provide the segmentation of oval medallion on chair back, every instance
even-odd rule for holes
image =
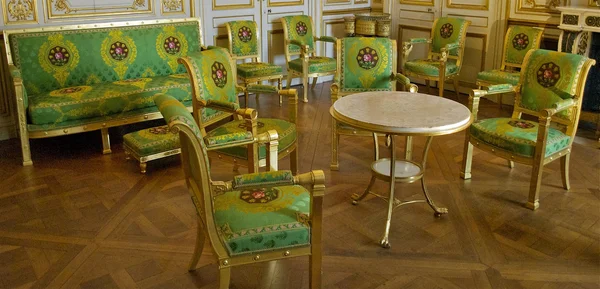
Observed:
[[[519,66],[521,65],[525,56],[530,49],[538,49],[543,32],[543,30],[535,27],[519,26],[509,26],[506,37],[504,55],[505,63],[510,65],[513,64]]]
[[[432,52],[436,53],[440,53],[440,50],[448,44],[456,43],[462,39],[466,39],[463,36],[465,35],[469,23],[470,22],[464,19],[445,17],[441,17],[436,20],[432,29],[432,41],[431,48]],[[450,51],[450,55],[457,56],[462,49],[454,49]]]
[[[312,20],[311,16],[301,15],[295,16],[286,16],[281,18],[284,20],[287,27],[288,35],[287,39],[293,40],[297,40],[308,45],[309,45],[309,52],[314,52],[314,42]],[[296,45],[287,45],[290,54],[296,54],[300,53],[300,47]]]
[[[13,62],[21,71],[27,94],[34,95],[67,87],[95,84],[99,82],[111,82],[127,79],[136,79],[141,77],[162,76],[185,72],[185,68],[177,63],[178,57],[185,56],[189,52],[200,51],[201,35],[198,21],[181,22],[139,26],[99,28],[53,31],[41,31],[25,33],[11,34],[9,38]]]
[[[340,70],[340,91],[388,91],[392,89],[392,83],[390,80],[392,75],[393,55],[393,41],[387,38],[350,37],[352,38],[344,38],[341,43],[342,63]]]
[[[210,49],[203,51],[189,54],[185,59],[191,67],[189,72],[195,80],[192,84],[195,95],[203,100],[214,100],[238,103],[236,87],[236,79],[234,63],[229,53],[226,49],[219,47],[211,47]],[[214,118],[224,114],[216,110],[206,108],[202,110],[202,121],[207,122]]]
[[[584,77],[580,77],[582,69],[588,58],[580,55],[538,49],[536,50],[531,50],[525,57],[521,74],[522,83],[519,106],[531,110],[538,112],[545,109],[552,108],[555,103],[562,100],[581,96],[576,94],[579,87],[583,85],[578,81],[583,81]],[[558,114],[559,118],[570,119],[573,110],[569,109]]]
[[[259,53],[258,45],[257,24],[253,21],[232,21],[227,23],[230,27],[231,51],[234,56],[257,57]]]

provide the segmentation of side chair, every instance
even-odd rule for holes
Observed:
[[[397,72],[397,50],[396,41],[379,37],[349,37],[337,40],[336,46],[337,52],[337,71],[334,81],[331,86],[331,100],[332,104],[342,97],[353,93],[373,91],[395,91],[397,82],[401,84],[406,91],[417,92],[418,87],[410,82],[408,78]],[[378,160],[378,141],[377,134],[357,129],[348,125],[339,123],[332,117],[332,125],[331,170],[339,170],[339,135],[356,136],[374,136],[374,159]],[[410,151],[411,138],[407,137],[407,152]]]
[[[311,289],[321,289],[322,255],[322,213],[323,199],[325,188],[323,171],[315,171],[295,176],[289,171],[273,171],[235,176],[232,181],[212,181],[207,150],[213,146],[203,135],[189,111],[178,101],[169,95],[159,94],[153,98],[171,131],[180,135],[182,165],[187,186],[197,213],[197,234],[194,252],[189,265],[189,271],[195,270],[202,253],[205,241],[208,239],[216,257],[219,270],[219,289],[229,288],[232,267],[242,265],[276,260],[300,256],[309,256],[309,283]]]
[[[295,16],[286,16],[281,18],[281,22],[284,30],[284,47],[287,66],[287,88],[290,88],[291,80],[298,77],[302,78],[303,88],[303,102],[308,102],[307,93],[308,95],[308,78],[313,77],[312,89],[316,85],[318,77],[336,74],[336,60],[330,57],[316,56],[316,41],[330,42],[335,44],[337,38],[328,36],[315,37],[313,30],[313,21],[310,16],[302,15]],[[299,55],[299,58],[291,59],[292,56]]]
[[[403,44],[402,73],[408,77],[412,77],[425,79],[428,92],[430,88],[430,81],[438,81],[439,97],[443,96],[445,81],[452,80],[457,97],[459,94],[459,77],[463,62],[467,29],[472,22],[467,20],[459,18],[442,17],[435,20],[431,32],[431,38],[413,38]],[[407,61],[414,44],[429,44],[429,50],[427,59],[420,59]]]
[[[233,133],[250,132],[255,136],[273,129],[277,131],[279,144],[278,149],[278,159],[290,155],[290,168],[293,173],[297,173],[298,157],[296,123],[297,105],[297,93],[295,89],[280,90],[273,86],[265,85],[250,85],[243,87],[237,85],[235,63],[226,49],[218,47],[211,47],[201,52],[191,53],[179,60],[186,68],[191,79],[192,86],[194,118],[204,137],[215,138]],[[246,91],[265,93],[277,93],[288,97],[289,111],[288,120],[269,118],[258,118],[256,113],[251,113],[239,107],[238,93]],[[266,165],[267,150],[264,145],[255,143],[246,148],[237,146],[220,149],[210,153],[218,159],[233,162],[235,171],[239,165],[248,166],[249,172],[257,172],[258,168]],[[253,155],[253,146],[258,146],[258,155]]]
[[[244,83],[244,87],[248,87],[249,83],[259,83],[263,81],[278,80],[277,88],[282,90],[282,82],[283,74],[282,69],[279,65],[263,62],[261,62],[261,43],[260,32],[255,21],[231,21],[226,23],[229,42],[229,51],[234,61],[251,59],[250,62],[237,63],[237,74],[239,79]],[[248,100],[248,89],[245,92],[245,105],[247,108]],[[281,107],[282,102],[282,96],[280,94],[279,101]]]
[[[532,166],[529,195],[526,207],[532,210],[538,209],[543,166],[560,158],[563,188],[569,191],[569,163],[572,145],[578,125],[585,85],[588,73],[595,60],[579,55],[538,49],[529,51],[525,56],[518,85],[503,84],[490,86],[485,90],[473,90],[469,99],[469,105],[474,121],[466,133],[462,165],[460,176],[464,179],[471,179],[473,146],[509,161],[510,167],[516,162]],[[511,118],[499,118],[477,119],[480,98],[501,93],[514,93],[515,97],[514,109]],[[522,119],[523,114],[535,117],[537,121]]]

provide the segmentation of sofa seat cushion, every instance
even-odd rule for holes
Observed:
[[[477,81],[493,84],[510,84],[515,86],[518,84],[520,77],[520,72],[512,72],[500,70],[490,70],[486,71],[482,71],[477,74]]]
[[[297,185],[227,192],[214,198],[214,214],[218,232],[230,254],[234,255],[302,246],[308,246],[310,239],[310,228],[308,223],[310,210],[310,194],[304,187]]]
[[[53,124],[75,120],[112,115],[154,106],[153,97],[156,93],[165,93],[171,95],[182,102],[191,100],[191,92],[190,81],[186,74],[174,74],[176,75],[132,79],[82,86],[68,87],[29,97],[29,104],[28,111],[30,119],[30,123],[38,125],[47,124]]]
[[[268,63],[260,62],[249,62],[247,63],[243,63],[237,64],[237,72],[239,77],[246,78],[266,77],[271,76],[282,76],[282,68],[278,65]]]
[[[440,67],[440,61],[436,60],[423,59],[419,60],[410,61],[406,62],[404,67],[406,72],[418,75],[421,75],[433,77],[439,77]],[[446,76],[456,74],[458,71],[458,66],[453,62],[449,61],[446,62],[445,73]]]
[[[130,133],[123,136],[123,144],[130,152],[134,153],[136,158],[145,157],[174,150],[180,148],[179,135],[171,133],[168,126],[162,126],[154,127]]]
[[[258,118],[257,132],[260,134],[268,131],[269,130],[276,130],[278,134],[278,152],[280,153],[286,151],[289,147],[293,145],[297,138],[296,125],[285,120],[264,118]],[[228,134],[247,131],[243,120],[235,120],[227,123],[214,129],[207,133],[207,137],[211,137]],[[243,159],[247,159],[247,146],[235,146],[237,147],[224,148],[217,151],[226,155]],[[263,159],[266,158],[266,148],[264,144],[259,145],[259,159]]]
[[[336,59],[327,57],[318,56],[314,56],[309,58],[308,69],[308,73],[334,73],[337,68],[337,64]],[[302,73],[302,66],[303,62],[301,57],[296,59],[292,60],[288,63],[289,68],[299,73]]]
[[[495,147],[497,147],[518,155],[529,157],[533,157],[536,145],[539,124],[537,122],[519,119],[503,118],[491,118],[474,122],[470,128],[470,134],[480,141]],[[551,155],[568,147],[571,138],[555,128],[550,128],[548,133],[545,156]]]

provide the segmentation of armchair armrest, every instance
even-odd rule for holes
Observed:
[[[333,43],[335,44],[337,40],[337,38],[332,36],[323,36],[319,37],[314,37],[315,42],[316,41],[320,41]]]
[[[477,120],[477,115],[480,98],[489,95],[493,95],[497,94],[514,92],[518,90],[520,86],[514,86],[510,84],[499,84],[495,85],[488,86],[485,90],[480,90],[476,89],[472,90],[469,99],[468,107],[471,111],[474,122]]]
[[[253,188],[260,188],[272,186],[279,186],[294,185],[294,180],[291,171],[287,170],[280,170],[282,171],[262,172],[235,176],[232,182],[232,189],[239,190]]]
[[[268,85],[253,84],[249,84],[246,88],[246,90],[250,93],[276,93],[278,92],[278,88],[276,86]]]
[[[308,53],[310,48],[309,45],[302,42],[296,39],[288,39],[287,41],[286,39],[286,44],[290,45],[290,44],[299,46],[301,48],[301,52],[302,54],[306,54]]]
[[[568,99],[564,99],[554,104],[552,108],[548,109],[546,109],[547,112],[550,116],[565,110],[572,107],[576,105],[576,101],[574,99],[570,98]]]
[[[414,93],[418,92],[418,86],[410,83],[410,79],[402,74],[400,73],[393,73],[392,76],[392,81],[396,81],[398,83],[402,84],[404,87],[405,91],[408,91]]]
[[[410,38],[408,42],[404,42],[406,43],[417,44],[432,43],[432,39],[430,38]]]
[[[208,150],[220,148],[224,145],[231,146],[243,145],[254,142],[254,138],[251,132],[247,131],[242,132],[237,132],[229,134],[206,137],[204,139]]]
[[[427,44],[432,43],[432,39],[428,38],[411,38],[408,42],[403,42],[403,46],[402,50],[403,56],[401,60],[402,60],[401,69],[404,69],[404,64],[406,63],[407,59],[413,48],[413,44]]]

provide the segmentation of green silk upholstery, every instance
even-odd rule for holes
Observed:
[[[487,71],[482,71],[477,74],[477,80],[482,82],[496,84],[500,84],[507,83],[513,85],[517,85],[519,81],[520,76],[520,72],[512,72],[501,70],[489,70]]]
[[[535,150],[539,123],[520,119],[500,118],[491,118],[474,122],[470,128],[470,132],[471,136],[480,141],[521,156],[532,157]],[[548,134],[546,149],[545,154],[546,157],[552,154],[568,147],[571,138],[555,128],[550,128]]]
[[[533,51],[523,63],[521,95],[519,106],[534,111],[539,112],[545,109],[553,108],[554,104],[564,99],[573,98],[580,80],[579,75],[588,58],[580,55],[538,49]],[[570,120],[575,114],[570,109],[557,114],[558,117]]]
[[[342,64],[339,73],[340,77],[339,81],[340,87],[340,91],[388,91],[392,89],[391,77],[394,72],[392,68],[394,63],[394,53],[391,40],[387,38],[373,37],[349,37],[341,40],[341,56]]]
[[[227,192],[221,195],[216,196],[214,202],[214,214],[218,232],[225,244],[227,249],[231,255],[235,255],[308,245],[310,241],[310,230],[308,219],[310,208],[310,194],[303,186],[294,185],[259,189],[255,189]]]
[[[229,21],[228,24],[230,28],[231,34],[231,54],[234,56],[257,56],[259,52],[258,32],[256,23],[253,21]]]
[[[30,98],[28,112],[31,123],[36,125],[55,124],[70,121],[118,114],[154,106],[153,97],[157,92],[168,93],[180,101],[186,102],[191,100],[191,91],[189,79],[184,73],[174,75],[129,79],[112,82],[105,82],[93,85],[83,85],[63,88],[40,94]]]
[[[258,118],[257,121],[257,130],[258,134],[266,133],[269,130],[276,130],[278,134],[278,152],[284,152],[296,141],[297,137],[296,127],[295,124],[280,119]],[[235,120],[222,125],[208,132],[206,137],[213,137],[221,135],[236,133],[246,131],[246,127],[243,120]],[[220,149],[218,151],[223,154],[240,158],[247,159],[247,151],[246,147],[232,147],[228,148]],[[266,148],[264,144],[260,144],[259,147],[259,159],[264,159],[266,156]]]
[[[319,73],[332,72],[336,70],[336,60],[333,58],[318,56],[309,56],[309,62],[308,73]],[[288,62],[289,68],[302,74],[302,66],[303,60],[300,58],[292,60]]]
[[[312,20],[310,16],[302,15],[297,15],[295,16],[287,16],[281,17],[284,21],[287,28],[289,40],[295,40],[304,45],[309,45],[309,53],[314,52],[315,46],[312,23]],[[300,47],[297,45],[286,45],[288,52],[292,54],[296,53],[300,53]]]
[[[440,68],[440,61],[427,59],[418,59],[420,60],[408,61],[406,62],[404,67],[407,71],[415,74],[424,75],[435,77],[439,76]],[[450,75],[458,73],[458,67],[455,62],[449,60],[446,64],[445,71],[446,75]]]
[[[242,132],[237,132],[230,134],[219,135],[206,137],[205,141],[208,147],[224,144],[228,144],[242,143],[253,140],[253,136],[251,132],[247,131]]]
[[[180,147],[179,138],[177,134],[170,133],[168,125],[145,129],[124,135],[123,138],[123,145],[139,157],[143,157],[176,149]]]
[[[533,27],[523,26],[518,26],[514,25],[509,27],[507,33],[507,43],[504,44],[504,62],[512,64],[521,65],[527,52],[532,49],[538,49],[541,38],[543,33],[543,29],[538,29]]]
[[[235,176],[232,185],[234,189],[242,189],[246,187],[260,185],[264,186],[285,185],[293,185],[293,174],[288,170],[282,170],[278,171],[274,171],[255,173]]]
[[[190,52],[199,51],[201,42],[198,21],[191,21],[178,23],[152,24],[140,26],[52,31],[10,34],[9,40],[14,64],[20,69],[25,87],[32,99],[39,94],[67,87],[87,85],[103,82],[111,82],[142,77],[163,76],[185,72],[184,68],[177,63],[177,58],[185,55]]]
[[[197,80],[199,98],[206,101],[213,100],[224,102],[234,103],[238,103],[236,86],[237,81],[234,77],[234,67],[228,51],[222,48],[214,48],[196,53],[190,53],[185,59],[191,64],[191,72]],[[223,116],[223,112],[208,108],[203,108],[201,114],[202,122],[207,122],[218,117]]]
[[[432,52],[436,53],[440,53],[442,48],[444,48],[448,44],[459,44],[466,29],[468,25],[468,21],[464,19],[458,18],[446,17],[442,17],[435,20],[435,25],[433,29],[431,48]],[[450,55],[457,56],[459,51],[458,49],[451,49],[449,52]]]
[[[283,72],[282,68],[278,65],[268,63],[260,62],[249,62],[247,63],[243,63],[237,64],[237,72],[239,77],[246,78],[250,78],[263,77],[275,75],[281,75]]]

